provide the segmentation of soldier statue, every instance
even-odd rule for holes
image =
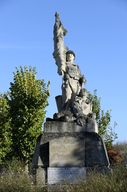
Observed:
[[[61,21],[58,13],[55,14],[54,36],[54,50],[53,55],[55,59],[57,67],[58,67],[58,74],[62,76],[62,96],[57,96],[57,100],[59,98],[60,102],[57,101],[58,109],[59,112],[54,114],[54,118],[55,120],[68,121],[74,121],[78,124],[82,126],[86,126],[86,122],[93,120],[94,115],[92,113],[92,100],[91,102],[88,98],[89,93],[88,95],[87,91],[83,88],[83,84],[87,81],[81,73],[79,67],[75,64],[74,59],[75,61],[75,53],[67,48],[64,43],[64,36],[66,35],[67,31],[64,27]]]
[[[81,74],[79,67],[74,63],[75,55],[76,54],[72,51],[70,50],[66,52],[66,67],[64,72],[63,70],[63,75],[62,92],[62,97],[63,107],[66,107],[69,103],[73,103],[75,99],[76,96],[79,95],[80,91],[81,91],[84,80],[84,76],[82,75]]]
[[[69,103],[74,101],[75,97],[79,94],[82,88],[83,82],[85,82],[84,76],[82,75],[81,74],[79,67],[74,63],[75,55],[75,53],[67,48],[64,44],[64,37],[67,32],[67,31],[63,26],[60,20],[58,13],[55,14],[56,19],[54,27],[54,52],[53,54],[56,61],[56,63],[58,67],[58,74],[61,75],[62,75],[62,107],[65,108]]]

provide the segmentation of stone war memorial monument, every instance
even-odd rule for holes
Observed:
[[[57,66],[58,72],[62,79],[62,94],[56,97],[56,102],[58,110],[53,116],[53,118],[47,118],[44,125],[44,129],[43,134],[39,136],[36,147],[32,162],[32,171],[36,182],[42,185],[45,184],[51,185],[56,184],[72,183],[73,184],[81,182],[85,180],[89,171],[94,170],[105,172],[109,171],[109,162],[106,149],[102,139],[98,134],[98,126],[96,122],[96,115],[92,111],[92,102],[87,91],[83,87],[86,81],[84,75],[82,75],[78,65],[75,64],[75,53],[64,45],[64,37],[68,31],[64,27],[61,21],[58,13],[55,14],[54,35],[54,50],[53,55],[55,62]]]

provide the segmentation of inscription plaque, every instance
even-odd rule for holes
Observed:
[[[48,170],[48,184],[55,184],[70,183],[79,183],[80,181],[85,179],[86,173],[86,168],[84,167],[68,167],[62,168],[62,167],[60,168],[56,167],[58,168],[49,167]]]

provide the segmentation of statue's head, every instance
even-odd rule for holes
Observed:
[[[75,54],[72,50],[68,50],[66,53],[66,61],[71,62],[73,62],[75,58]]]

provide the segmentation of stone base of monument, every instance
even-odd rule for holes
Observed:
[[[88,172],[95,169],[101,172],[105,172],[109,171],[109,162],[105,146],[102,139],[98,134],[91,130],[95,129],[91,127],[90,132],[84,127],[82,127],[73,122],[47,121],[44,126],[44,132],[38,139],[37,144],[33,158],[32,165],[32,170],[34,170],[34,174],[36,182],[40,185],[46,183],[50,185],[56,184],[60,184],[71,183],[69,184],[79,183],[85,181]]]

